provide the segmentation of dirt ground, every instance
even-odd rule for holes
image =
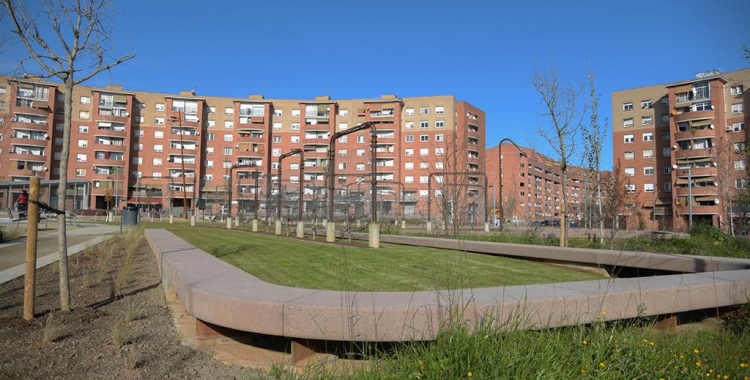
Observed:
[[[37,270],[35,319],[27,323],[23,318],[23,276],[0,286],[0,379],[264,379],[271,378],[257,371],[222,363],[201,352],[183,345],[167,306],[154,257],[144,239],[122,238],[117,237],[69,258],[71,304],[73,311],[65,313],[59,311],[59,291],[58,262]]]

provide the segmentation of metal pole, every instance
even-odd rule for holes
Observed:
[[[688,225],[689,227],[688,233],[693,230],[693,185],[692,168],[688,168],[688,212],[690,220]]]
[[[304,149],[301,149],[299,155],[300,153],[299,176],[299,182],[298,205],[298,222],[302,222],[302,214],[304,206],[303,191],[304,193],[304,167],[305,163],[304,158]]]
[[[371,130],[371,186],[372,190],[371,199],[371,223],[378,223],[377,210],[377,175],[376,177],[377,169],[377,132],[374,126]]]
[[[253,173],[255,181],[254,194],[254,211],[253,218],[257,220],[258,210],[258,181],[260,172],[256,170]]]

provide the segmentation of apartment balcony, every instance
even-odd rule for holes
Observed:
[[[239,133],[237,136],[237,141],[241,143],[243,142],[248,143],[265,143],[266,141],[263,133]]]
[[[49,129],[49,125],[46,119],[40,119],[20,117],[18,115],[10,119],[12,127],[16,127],[30,130],[47,132]]]
[[[712,129],[708,128],[702,129],[696,129],[689,131],[680,132],[676,132],[674,136],[674,141],[678,141],[689,140],[699,138],[709,138],[716,137],[716,131]]]
[[[39,116],[46,116],[51,115],[52,111],[47,100],[35,100],[19,99],[14,109],[14,112],[19,113],[24,113],[31,114]]]
[[[693,204],[692,209],[692,215],[713,215],[722,213],[720,205],[705,206]],[[687,205],[678,205],[679,210],[682,215],[686,218],[691,212],[691,208]]]
[[[713,152],[709,149],[687,149],[683,150],[677,150],[673,152],[676,159],[687,159],[694,158],[707,157],[711,156]]]
[[[116,108],[106,109],[100,108],[97,115],[95,117],[96,121],[108,121],[124,123],[128,123],[130,115],[124,108]]]
[[[11,148],[9,152],[10,155],[9,160],[26,161],[47,161],[46,152],[42,151],[19,150],[15,148]]]
[[[18,135],[11,135],[11,143],[14,145],[21,145],[39,147],[46,148],[49,144],[49,138],[39,137],[34,136],[26,137],[15,137]]]
[[[26,168],[22,169],[18,169],[18,168],[11,165],[8,173],[10,176],[19,177],[19,176],[24,177],[39,177],[46,178],[48,172],[43,169],[38,169],[40,170]]]
[[[239,126],[261,126],[265,125],[267,119],[265,115],[250,115],[241,113],[238,122]]]
[[[395,114],[394,109],[369,109],[369,121],[384,123],[394,123],[395,119]]]
[[[106,136],[123,137],[121,138],[127,137],[127,133],[125,129],[103,128],[104,129],[100,128],[95,131],[94,136]]]
[[[702,111],[693,111],[680,113],[674,115],[674,122],[676,123],[698,119],[706,119],[714,117],[714,110],[706,110]],[[681,107],[675,107],[678,108],[683,108]]]
[[[417,203],[419,199],[418,196],[414,195],[402,195],[400,199],[400,203]]]
[[[694,168],[690,169],[691,176],[694,181],[702,177],[711,176],[716,176],[718,172],[716,167],[711,166],[711,167]],[[677,173],[677,179],[684,179],[686,182],[688,177],[687,169],[678,169],[673,170]]]
[[[673,189],[673,193],[677,196],[688,196],[692,193],[692,197],[700,196],[704,196],[719,197],[719,186],[706,186],[699,182],[694,179],[692,188],[688,186],[676,186]],[[714,177],[706,177],[707,180],[712,180]],[[687,180],[686,180],[680,184],[684,184]]]
[[[123,143],[116,143],[104,141],[95,141],[94,143],[96,150],[105,150],[122,153],[126,152],[128,147]]]
[[[478,134],[479,132],[479,128],[477,125],[473,124],[468,124],[468,132],[471,134]]]
[[[167,117],[166,120],[174,126],[191,127],[195,128],[200,127],[200,120],[198,117],[198,109],[188,109],[184,110],[180,107],[176,107],[178,108],[173,108]]]

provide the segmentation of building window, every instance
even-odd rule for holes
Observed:
[[[438,156],[444,155],[444,148],[435,148],[435,155]]]
[[[627,194],[628,193],[635,193],[636,188],[635,184],[626,184],[625,186]]]
[[[664,182],[663,188],[664,192],[671,192],[672,190],[672,183],[670,182],[666,182],[665,184]]]
[[[300,128],[300,123],[296,122],[292,122],[290,126],[291,130],[299,130]]]
[[[421,148],[420,151],[420,156],[428,156],[429,154],[429,149],[427,148]]]
[[[89,111],[82,110],[80,111],[79,112],[79,118],[81,119],[85,119],[85,120],[89,119],[90,115]]]
[[[412,121],[407,121],[405,124],[405,128],[408,129],[413,129],[414,125],[414,122]]]
[[[158,111],[165,111],[165,104],[160,103],[156,103],[155,106],[155,110]]]
[[[338,156],[341,157],[346,157],[348,155],[348,151],[345,149],[340,149],[338,152]]]
[[[740,154],[744,152],[746,147],[745,142],[735,142],[734,144],[733,142],[734,151],[735,153]]]
[[[224,128],[227,129],[232,129],[233,127],[233,121],[225,121],[224,124]]]
[[[661,123],[664,124],[668,124],[669,122],[669,114],[667,113],[662,113],[661,116]]]
[[[648,183],[644,184],[644,192],[649,193],[653,193],[654,191],[654,184],[652,183]]]
[[[273,142],[276,143],[281,143],[282,141],[281,136],[273,136]]]
[[[155,145],[154,144],[153,151],[156,152],[162,152],[163,150],[163,145],[159,144]]]
[[[364,171],[365,169],[365,164],[361,163],[357,164],[356,165],[356,170],[359,171]]]
[[[227,155],[232,155],[232,148],[230,147],[224,147],[223,150],[223,154],[229,156]]]
[[[300,117],[300,110],[298,109],[293,109],[291,112],[291,116],[294,117]]]
[[[143,161],[143,158],[141,157],[133,157],[132,159],[132,163],[135,165],[141,165]]]
[[[346,109],[340,109],[339,112],[339,116],[343,117],[347,117],[348,115],[348,110]]]
[[[666,175],[670,175],[671,173],[671,167],[667,166],[663,168],[663,174]]]
[[[209,154],[213,154],[214,152],[214,147],[206,147],[206,153]]]
[[[420,113],[421,115],[425,115],[429,114],[429,107],[420,107]]]
[[[654,175],[654,167],[644,167],[644,175]]]
[[[419,190],[419,197],[426,198],[428,195],[428,190]]]
[[[635,168],[633,167],[626,167],[624,170],[624,175],[628,177],[632,177],[635,176]]]
[[[290,137],[291,143],[299,143],[300,141],[300,136],[298,135],[294,135]]]
[[[422,169],[429,169],[429,164],[426,162],[420,162],[419,168]]]
[[[84,168],[76,168],[75,173],[75,175],[80,177],[82,176],[86,176],[86,169]]]
[[[225,110],[225,115],[233,115],[234,113],[234,107],[226,107]]]
[[[406,162],[405,165],[405,170],[413,170],[414,168],[414,163],[412,162]]]
[[[642,101],[641,102],[641,108],[644,109],[649,109],[653,107],[651,100],[644,100]]]
[[[420,178],[419,182],[422,184],[427,184],[429,179],[429,176],[421,176],[418,178]]]
[[[365,136],[357,136],[357,143],[365,143]]]
[[[405,156],[413,156],[414,154],[414,149],[412,148],[406,148],[405,151]]]
[[[164,125],[165,122],[163,117],[156,117],[154,123],[157,125]]]
[[[626,128],[635,126],[634,125],[634,119],[632,118],[626,118],[628,119],[624,119],[623,123],[623,127]]]
[[[282,123],[280,122],[274,122],[272,126],[273,130],[281,130],[282,128]]]
[[[284,116],[283,115],[283,110],[279,109],[274,109],[273,114],[273,116],[278,117]]]
[[[435,141],[441,142],[444,141],[444,135],[442,134],[436,134],[435,137]]]
[[[78,130],[79,133],[88,133],[88,126],[84,125],[79,125]]]
[[[737,86],[732,86],[730,89],[730,93],[733,95],[738,95],[743,94],[744,91],[744,87],[741,85]]]
[[[627,103],[624,103],[623,106],[623,111],[632,111],[633,109],[633,103],[631,102]]]
[[[414,135],[405,135],[405,141],[408,142],[413,142],[414,140]]]
[[[161,166],[163,161],[162,162],[162,158],[153,158],[153,162],[152,162],[154,166]]]
[[[224,134],[224,140],[225,142],[229,142],[233,141],[233,135],[231,134]]]
[[[652,158],[654,157],[654,153],[653,149],[644,149],[643,152],[643,157],[646,158]]]
[[[670,134],[667,132],[663,132],[665,133],[661,133],[661,140],[664,141],[669,141],[670,139]]]
[[[85,105],[89,105],[91,102],[91,98],[88,96],[81,96],[80,99],[80,104]]]
[[[412,176],[405,176],[405,183],[408,184],[412,184],[414,181],[414,177]]]
[[[746,164],[745,160],[738,160],[734,161],[734,169],[737,170],[745,170],[746,166]]]
[[[359,157],[364,157],[365,155],[365,149],[357,149],[356,152],[356,156]]]
[[[214,128],[215,126],[215,121],[213,120],[208,120],[207,123],[207,128]]]
[[[627,160],[633,160],[634,158],[634,152],[632,151],[625,151],[624,154],[624,159]]]
[[[740,178],[735,180],[735,187],[739,189],[743,189],[747,188],[748,180],[747,178]]]
[[[343,136],[338,139],[338,141],[341,143],[347,143],[348,141],[348,136]]]
[[[643,133],[642,137],[644,142],[652,141],[654,140],[653,135],[653,133],[649,132],[645,133]]]
[[[662,148],[662,156],[665,157],[670,157],[671,155],[671,149],[669,147],[666,147]]]
[[[348,123],[339,123],[339,130],[347,130],[348,128]]]
[[[628,134],[624,136],[624,143],[633,143],[634,141],[634,135],[632,134]]]
[[[275,157],[281,156],[281,149],[279,148],[276,148],[272,149],[272,156],[276,156]]]
[[[444,121],[440,120],[439,120],[435,122],[435,128],[443,128],[444,126]]]
[[[87,160],[87,155],[85,154],[80,154],[80,153],[76,155],[76,161],[79,162],[86,162]]]
[[[740,132],[745,130],[745,123],[743,122],[736,122],[732,124],[732,128],[733,132]]]
[[[731,110],[732,114],[736,114],[743,113],[743,104],[741,103],[737,103],[739,104],[732,104],[731,106]]]
[[[425,129],[429,127],[429,122],[427,121],[420,121],[420,128]]]
[[[444,107],[442,106],[436,106],[435,109],[435,114],[443,114],[444,112]]]
[[[408,116],[413,116],[414,114],[414,108],[406,108],[405,111],[405,115]]]
[[[428,142],[429,140],[429,135],[420,135],[420,142]]]
[[[87,146],[87,140],[85,139],[79,139],[78,142],[78,147],[82,148],[86,148]]]
[[[653,117],[649,116],[645,116],[643,117],[642,118],[642,125],[652,125],[653,123]]]

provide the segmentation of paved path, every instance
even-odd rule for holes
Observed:
[[[67,226],[68,257],[75,254],[112,237],[120,231],[120,226],[79,222],[77,227]],[[19,229],[23,235],[21,239],[8,243],[0,244],[0,284],[7,282],[17,277],[23,276],[25,271],[26,239],[25,235],[26,227],[25,223],[21,223]],[[50,222],[47,230],[39,230],[37,240],[37,269],[59,260],[57,233],[57,223]],[[8,230],[14,228],[9,225],[4,225],[2,230]]]

